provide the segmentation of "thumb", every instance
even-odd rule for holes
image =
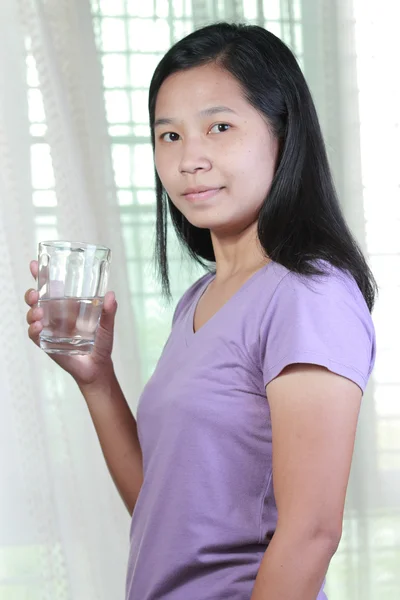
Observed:
[[[100,320],[99,326],[106,331],[113,332],[114,325],[116,312],[118,306],[116,301],[114,292],[107,292],[104,301],[103,308]]]

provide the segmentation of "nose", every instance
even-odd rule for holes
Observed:
[[[182,174],[187,173],[193,174],[198,171],[207,171],[211,169],[212,165],[210,157],[208,155],[204,146],[200,141],[191,139],[192,140],[187,139],[182,144],[182,153],[179,165],[179,170]]]

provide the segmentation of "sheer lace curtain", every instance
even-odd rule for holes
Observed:
[[[78,0],[27,1],[3,0],[0,5],[0,244],[1,311],[3,315],[3,336],[0,348],[0,391],[2,410],[0,425],[1,462],[0,597],[5,600],[34,599],[106,599],[123,597],[128,547],[129,516],[109,478],[87,410],[74,382],[27,340],[23,292],[35,283],[29,273],[29,261],[36,256],[38,239],[72,239],[105,244],[113,249],[112,287],[116,292],[120,304],[115,347],[116,370],[129,400],[133,403],[141,386],[139,357],[135,343],[135,325],[128,287],[127,269],[121,235],[102,91],[102,79],[95,45],[89,3]],[[34,97],[41,90],[46,121],[45,131],[30,123],[26,61],[36,65],[37,84],[28,91]],[[55,176],[43,171],[50,154]],[[45,188],[32,195],[32,182],[36,188]],[[55,181],[40,183],[47,176]]]
[[[170,327],[171,306],[167,311],[147,267],[151,257],[142,251],[151,245],[154,222],[154,195],[151,189],[151,156],[145,110],[146,87],[153,65],[173,41],[196,27],[219,19],[244,20],[265,26],[281,36],[296,52],[316,100],[344,211],[376,274],[382,291],[374,315],[378,337],[378,359],[372,380],[364,398],[345,517],[343,539],[327,576],[330,600],[393,600],[399,597],[400,524],[398,351],[400,282],[400,181],[394,158],[399,144],[400,88],[395,62],[400,48],[395,26],[398,9],[391,0],[381,0],[378,11],[373,0],[158,1],[153,3],[109,0],[2,0],[0,7],[0,269],[3,342],[0,347],[0,395],[3,407],[0,422],[0,599],[11,600],[103,600],[123,597],[128,545],[129,518],[108,475],[88,413],[74,383],[27,340],[23,292],[33,284],[28,267],[39,239],[63,238],[89,240],[108,245],[114,250],[111,285],[119,301],[114,359],[119,379],[133,410],[144,381],[153,368]],[[182,269],[173,249],[171,272],[175,301],[198,273]],[[119,82],[117,64],[123,65]]]

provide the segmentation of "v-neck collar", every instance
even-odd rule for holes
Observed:
[[[195,332],[194,329],[194,318],[197,307],[201,298],[207,290],[212,281],[215,279],[215,273],[210,273],[205,275],[204,280],[194,296],[189,310],[187,314],[186,323],[186,343],[189,344],[203,334],[203,330],[207,330],[209,328],[210,324],[215,322],[221,314],[225,312],[226,308],[233,304],[245,289],[273,264],[272,260],[252,274],[226,302]]]

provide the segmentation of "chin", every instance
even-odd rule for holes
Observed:
[[[191,223],[200,229],[207,229],[214,234],[220,237],[236,235],[238,233],[243,229],[243,225],[232,220],[219,220],[213,219],[203,220],[197,219],[196,222]]]
[[[254,221],[254,214],[250,215],[240,211],[233,213],[226,210],[219,210],[214,206],[200,211],[197,206],[195,210],[182,210],[182,207],[177,206],[189,223],[195,227],[201,229],[208,229],[214,233],[222,235],[238,233],[250,223]]]
[[[202,229],[206,229],[215,230],[221,227],[225,227],[229,224],[226,219],[222,219],[214,216],[204,214],[202,215],[197,214],[195,215],[191,214],[191,215],[186,214],[184,215],[191,225],[198,228]]]

